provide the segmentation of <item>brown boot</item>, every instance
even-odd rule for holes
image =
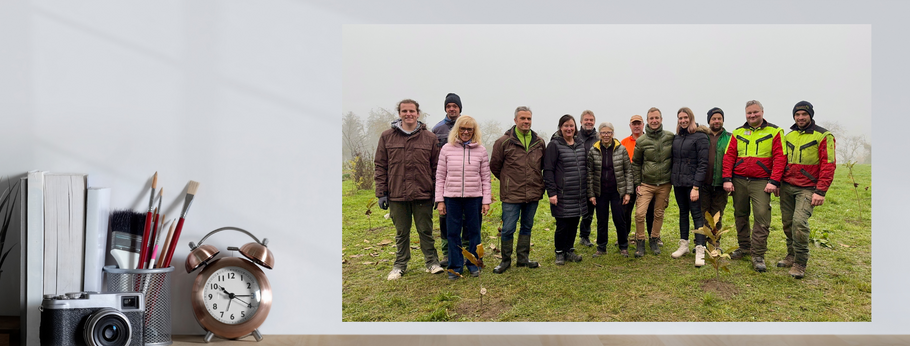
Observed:
[[[655,255],[659,255],[661,252],[660,248],[658,244],[660,238],[655,238],[653,237],[649,239],[649,244],[651,249],[654,254]]]
[[[784,258],[777,263],[777,267],[792,267],[794,263],[794,256],[789,254]]]
[[[789,271],[789,273],[793,278],[798,279],[802,279],[805,275],[806,265],[801,264],[797,263],[793,263],[791,268]]]
[[[636,245],[636,250],[634,254],[635,257],[643,257],[645,254],[645,241],[642,239],[638,239],[634,241]]]
[[[766,267],[763,256],[752,256],[752,261],[753,269],[758,272],[764,272],[766,271]]]

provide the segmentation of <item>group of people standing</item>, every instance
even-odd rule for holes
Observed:
[[[420,111],[418,102],[406,98],[396,106],[400,117],[381,135],[375,158],[376,195],[381,209],[388,209],[396,229],[396,259],[387,280],[399,279],[406,270],[410,255],[410,232],[412,220],[416,225],[427,273],[441,273],[447,270],[449,279],[458,280],[466,267],[472,276],[480,276],[481,269],[464,259],[462,248],[477,256],[482,218],[492,205],[491,175],[499,179],[503,222],[500,234],[502,260],[492,271],[500,275],[512,266],[512,253],[516,252],[516,267],[538,268],[540,263],[530,260],[531,233],[538,204],[545,191],[555,220],[554,245],[556,266],[583,260],[574,247],[577,233],[583,246],[596,246],[594,257],[606,255],[609,241],[608,223],[613,220],[620,256],[629,257],[629,244],[635,242],[635,257],[646,256],[645,240],[653,255],[660,255],[660,234],[672,186],[679,210],[679,247],[670,257],[679,259],[690,252],[690,217],[695,230],[714,220],[705,220],[704,213],[721,216],[732,193],[739,248],[731,253],[733,260],[750,256],[754,270],[765,272],[764,258],[771,217],[770,195],[779,196],[784,230],[787,240],[787,255],[776,266],[789,268],[791,277],[803,278],[808,260],[809,220],[814,207],[822,205],[836,168],[834,136],[814,123],[814,106],[803,100],[793,107],[794,123],[789,133],[763,119],[763,106],[756,100],[746,102],[746,123],[731,132],[724,129],[724,111],[715,107],[707,112],[708,126],[697,125],[693,111],[687,107],[678,109],[675,133],[663,129],[661,110],[649,108],[646,119],[634,114],[629,125],[632,135],[620,141],[614,137],[615,127],[607,121],[595,126],[595,114],[588,109],[581,113],[579,127],[572,115],[563,115],[548,143],[531,129],[533,111],[524,105],[514,110],[514,125],[496,140],[489,156],[482,144],[482,134],[476,119],[462,114],[461,97],[451,92],[445,99],[446,117],[430,130],[418,119]],[[432,235],[432,209],[438,210],[443,257],[438,259]],[[694,234],[695,267],[705,265],[706,236]],[[590,241],[591,226],[595,212],[597,217],[596,244]],[[755,221],[750,228],[750,213]]]

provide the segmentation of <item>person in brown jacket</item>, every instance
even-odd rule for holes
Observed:
[[[391,123],[391,128],[381,134],[374,160],[375,168],[374,178],[379,207],[384,210],[388,209],[392,220],[396,228],[396,258],[392,270],[386,279],[393,280],[400,278],[407,269],[407,264],[410,259],[410,231],[413,218],[420,241],[420,248],[424,255],[426,270],[434,274],[444,272],[439,263],[432,235],[433,223],[432,217],[434,206],[432,199],[435,187],[436,168],[440,149],[437,145],[437,137],[427,129],[425,124],[417,120],[420,114],[418,102],[410,99],[400,101],[397,107],[400,119]]]
[[[546,142],[535,132],[531,130],[532,112],[528,107],[520,106],[515,111],[514,121],[515,125],[496,141],[493,147],[490,165],[492,174],[500,181],[500,198],[502,202],[502,215],[501,246],[502,262],[494,268],[493,273],[501,274],[511,266],[511,258],[517,221],[521,220],[517,248],[517,267],[539,268],[539,263],[529,260],[532,227],[539,202],[545,192],[542,171]]]

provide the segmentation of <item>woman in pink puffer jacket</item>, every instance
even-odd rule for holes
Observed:
[[[458,118],[449,135],[448,142],[440,149],[436,178],[435,199],[439,213],[446,216],[449,257],[448,269],[460,274],[465,264],[474,278],[480,275],[480,268],[464,260],[460,247],[462,236],[459,231],[463,229],[465,233],[464,237],[469,239],[469,251],[476,257],[476,247],[480,242],[481,214],[486,214],[492,202],[491,187],[491,175],[487,151],[481,144],[481,134],[478,124],[472,117],[463,115]],[[454,280],[459,277],[450,272],[449,279]]]

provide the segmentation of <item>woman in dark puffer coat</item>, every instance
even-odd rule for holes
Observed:
[[[680,208],[679,215],[680,238],[678,250],[671,254],[671,258],[680,258],[689,252],[689,215],[690,213],[696,230],[704,225],[704,218],[699,198],[699,187],[703,183],[707,170],[710,141],[707,135],[708,130],[705,126],[698,127],[695,123],[693,113],[688,107],[683,107],[678,112],[678,122],[672,148],[672,160],[671,179],[677,204]],[[695,247],[696,253],[695,264],[696,268],[704,265],[704,259],[706,236],[699,234],[695,234]]]
[[[598,126],[598,132],[600,140],[593,145],[587,156],[587,196],[596,209],[597,217],[597,250],[593,257],[601,256],[606,254],[606,246],[609,239],[608,224],[611,207],[614,227],[616,230],[621,256],[628,257],[628,243],[625,218],[623,214],[623,205],[628,204],[633,192],[631,166],[628,153],[623,145],[613,137],[615,129],[611,123],[605,122]]]
[[[576,140],[576,122],[571,115],[566,114],[559,119],[559,132],[561,136],[553,139],[547,146],[544,161],[544,168],[543,177],[550,204],[552,214],[556,221],[556,229],[554,239],[557,265],[564,265],[565,261],[580,262],[582,257],[574,252],[573,246],[580,218],[587,211],[586,190],[586,159],[584,143]]]

